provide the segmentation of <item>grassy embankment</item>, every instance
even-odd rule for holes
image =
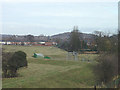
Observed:
[[[4,46],[2,47],[6,50],[4,51],[16,51],[20,50],[26,52],[27,56],[28,64],[28,68],[23,68],[19,69],[18,74],[19,72],[19,76],[15,78],[9,78],[3,79],[3,88],[80,88],[89,87],[93,87],[95,83],[95,77],[93,74],[92,69],[92,65],[96,64],[95,63],[95,59],[96,55],[90,54],[81,54],[79,55],[79,59],[78,61],[70,60],[66,60],[67,51],[62,50],[55,47],[48,47],[30,46]],[[51,60],[46,60],[37,58],[33,58],[32,56],[34,52],[41,53],[47,56],[51,56]],[[81,59],[83,58],[88,59],[92,62],[88,63],[87,61],[82,62]]]

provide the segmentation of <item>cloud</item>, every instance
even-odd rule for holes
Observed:
[[[31,2],[118,2],[120,0],[3,0],[0,2],[13,3],[18,3]]]

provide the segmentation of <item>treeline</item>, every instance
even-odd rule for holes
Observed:
[[[28,35],[7,35],[9,36],[2,35],[2,41],[6,41],[5,42],[10,41],[19,42],[17,41],[22,42],[36,42],[45,41],[49,41],[50,37],[48,36],[41,35],[39,36],[35,36],[30,34]]]
[[[96,48],[99,53],[103,53],[101,52],[105,53],[103,52],[109,53],[113,53],[117,52],[118,48],[118,35],[117,34],[115,35],[110,36],[109,34],[103,32],[97,31],[96,31],[93,33],[97,36],[95,38]]]
[[[118,46],[117,35],[113,35],[109,36],[111,35],[98,31],[96,31],[93,33],[94,39],[93,38],[92,42],[85,41],[82,36],[82,34],[79,34],[82,32],[79,32],[79,30],[75,28],[73,29],[75,30],[71,31],[69,38],[67,40],[57,39],[56,42],[58,43],[58,47],[65,50],[70,52],[71,51],[75,51],[80,53],[84,53],[84,51],[96,51],[96,53],[105,52],[116,52],[117,50],[117,48],[114,48]]]
[[[119,85],[119,83],[118,79],[119,81],[118,66],[118,40],[119,40],[118,38],[120,33],[116,34],[118,35],[113,35],[111,36],[108,34],[101,32],[96,31],[95,33],[97,36],[96,40],[95,38],[97,46],[97,51],[99,52],[99,56],[95,59],[97,59],[97,64],[94,66],[93,71],[96,77],[96,81],[98,86],[111,88],[112,87],[118,87]]]

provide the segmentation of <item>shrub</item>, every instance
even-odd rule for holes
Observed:
[[[2,52],[2,65],[3,77],[8,77],[8,70],[9,66],[8,68],[8,62],[11,57],[12,57],[13,53],[9,52]]]
[[[102,54],[104,55],[100,55],[98,58],[98,62],[96,66],[94,68],[94,74],[95,72],[97,82],[102,83],[100,82],[104,82],[104,84],[111,82],[114,76],[118,75],[118,60],[117,55],[113,54]]]
[[[24,52],[20,51],[16,52],[15,52],[12,57],[8,62],[9,65],[14,67],[18,68],[22,67],[27,66],[26,54]]]
[[[20,51],[13,53],[9,52],[8,54],[8,52],[4,52],[2,55],[2,65],[3,63],[2,67],[3,73],[3,77],[16,77],[17,75],[17,71],[20,67],[24,67],[27,66],[26,54],[24,52]]]

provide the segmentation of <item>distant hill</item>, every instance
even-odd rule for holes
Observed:
[[[95,39],[95,35],[93,34],[80,33],[80,38],[86,41],[87,42],[91,42]],[[65,32],[67,33],[63,33],[51,36],[51,39],[60,38],[58,39],[67,40],[70,36],[70,32]]]
[[[51,41],[49,40],[55,41],[53,40],[58,39],[67,40],[70,36],[70,32],[64,32],[66,33],[62,33],[50,36],[42,36],[44,35],[40,36],[34,36],[34,40],[38,42],[43,41]],[[27,41],[25,37],[27,35],[7,35],[3,34],[3,35],[0,35],[1,36],[2,36],[2,40],[5,41]],[[95,35],[92,34],[80,33],[80,38],[86,41],[87,42],[92,42],[94,40],[95,36]]]
[[[51,36],[51,39],[56,38],[64,39],[68,39],[70,35],[70,32],[66,32],[64,33],[58,34]]]

